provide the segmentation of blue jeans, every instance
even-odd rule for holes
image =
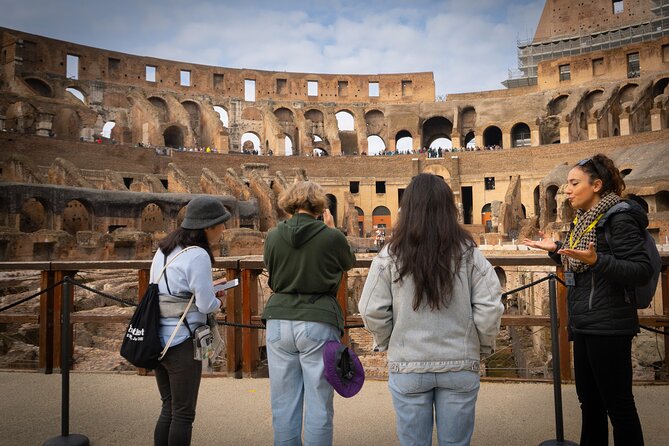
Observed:
[[[274,445],[301,445],[303,413],[304,415],[304,441],[306,445],[332,445],[333,431],[333,388],[324,378],[323,369],[322,349],[326,341],[339,339],[339,330],[334,326],[327,323],[269,319],[267,323],[267,349],[269,369],[274,438]]]
[[[389,373],[389,385],[396,414],[396,427],[401,446],[420,446],[432,444],[433,421],[436,415],[438,445],[469,445],[473,434],[475,415],[475,406],[480,384],[479,373],[471,371],[459,371],[455,372],[431,373]]]

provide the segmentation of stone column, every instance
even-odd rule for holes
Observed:
[[[560,129],[560,143],[563,144],[567,144],[571,142],[569,125],[565,126],[561,126]]]
[[[588,121],[588,139],[590,140],[594,140],[598,139],[598,128],[597,121],[594,119]]]
[[[538,146],[541,144],[540,137],[540,133],[538,128],[534,129],[531,129],[531,146]]]
[[[52,123],[54,116],[53,114],[45,113],[39,113],[38,115],[36,127],[36,134],[39,136],[49,137],[52,129]]]
[[[475,133],[475,143],[477,147],[483,148],[484,147],[483,136],[482,134]]]
[[[631,134],[630,118],[630,114],[627,112],[625,112],[620,115],[620,136],[626,136]]]
[[[653,108],[651,111],[651,131],[657,131],[662,130],[662,110],[658,108]],[[0,117],[0,129],[2,129],[2,117]]]
[[[503,149],[510,149],[514,146],[512,146],[511,134],[508,132],[504,132],[502,135],[502,143]]]

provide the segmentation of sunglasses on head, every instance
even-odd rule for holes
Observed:
[[[598,164],[594,159],[590,158],[585,158],[578,162],[577,165],[578,167],[582,167],[589,163],[591,163],[593,167],[595,172],[599,178],[603,178],[599,168]]]

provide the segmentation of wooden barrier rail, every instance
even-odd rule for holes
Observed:
[[[213,267],[226,270],[227,279],[239,278],[241,285],[228,291],[226,297],[226,312],[217,316],[220,321],[260,326],[260,297],[258,279],[265,267],[260,256],[217,258]],[[73,292],[68,296],[62,296],[62,287],[58,286],[40,296],[40,311],[38,315],[0,313],[0,323],[39,323],[39,358],[38,369],[47,374],[60,367],[61,299],[68,298],[73,302]],[[138,298],[142,296],[149,283],[150,260],[142,261],[65,261],[43,262],[0,262],[0,271],[32,270],[40,271],[40,287],[45,290],[67,276],[72,277],[80,270],[117,270],[126,269],[137,270]],[[254,376],[260,359],[259,336],[257,329],[226,326],[226,338],[227,374],[234,377]],[[560,368],[563,379],[571,379],[571,356],[565,321],[567,321],[566,289],[558,285]],[[669,255],[662,256],[661,287],[663,315],[640,315],[639,319],[642,325],[664,329],[669,335]],[[555,268],[559,278],[563,271],[548,258],[540,256],[506,256],[487,258],[493,266],[539,266]],[[523,326],[550,327],[550,317],[546,315],[503,315],[502,326]],[[78,314],[74,312],[71,317],[71,323],[126,323],[130,316]],[[346,325],[363,324],[360,315],[348,315],[346,276],[345,274],[336,297],[344,312]],[[369,268],[372,259],[358,259],[354,268]],[[669,377],[669,342],[664,342],[665,366]],[[349,342],[347,329],[343,342]]]

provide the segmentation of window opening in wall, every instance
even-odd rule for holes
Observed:
[[[109,121],[104,124],[102,132],[102,137],[110,139],[111,137],[112,130],[115,126],[117,124],[113,121]]]
[[[405,190],[404,188],[400,188],[399,190],[398,188],[398,204],[402,205],[401,204],[402,198]]]
[[[183,86],[190,86],[191,84],[191,71],[187,70],[180,70],[180,85]]]
[[[350,193],[355,194],[359,193],[360,186],[360,182],[358,181],[350,181]]]
[[[560,81],[565,81],[570,80],[571,76],[570,75],[570,66],[571,65],[568,64],[564,65],[560,65],[559,68],[559,75]]]
[[[379,82],[374,82],[370,81],[369,84],[369,97],[379,97]]]
[[[134,178],[130,177],[124,177],[123,180],[124,184],[126,187],[126,188],[130,189],[130,187],[134,180]]]
[[[256,81],[254,80],[249,79],[245,79],[244,84],[244,95],[245,101],[254,102],[255,100],[256,94],[255,87]]]
[[[338,81],[338,96],[347,96],[348,94],[348,81]]]
[[[84,104],[86,103],[84,94],[79,90],[69,87],[71,88],[66,88],[66,91],[71,94]]]
[[[287,93],[287,79],[277,79],[276,82],[276,93],[280,95],[288,94]]]
[[[217,73],[213,74],[213,85],[215,89],[220,89],[224,88],[224,74],[215,74]]]
[[[604,62],[603,58],[592,59],[592,64],[593,76],[599,76],[604,74]]]
[[[495,190],[495,178],[493,177],[485,177],[484,183],[485,185],[485,190]]]
[[[624,169],[620,171],[621,176],[624,178],[629,175],[632,171],[632,169]]]
[[[384,181],[376,181],[376,193],[379,194],[385,194],[386,192],[386,182]]]
[[[627,55],[627,78],[635,78],[640,76],[640,65],[639,52],[635,53],[631,53]]]
[[[168,190],[168,179],[162,179],[160,180],[165,189]]]
[[[70,54],[67,54],[66,63],[66,77],[69,79],[73,79],[78,80],[79,76],[79,56],[74,55]]]
[[[403,97],[407,96],[411,96],[413,92],[412,85],[412,81],[410,80],[402,80],[401,84],[402,90],[402,95]]]
[[[156,68],[155,66],[147,65],[145,68],[145,77],[146,81],[151,82],[156,82]]]
[[[110,74],[116,74],[116,73],[120,68],[121,59],[115,58],[110,57],[109,59],[108,57],[108,70]]]
[[[307,82],[308,92],[308,96],[318,96],[318,81],[309,81]]]
[[[667,44],[662,46],[662,58],[663,62],[668,63],[669,61],[669,44]]]
[[[613,13],[615,14],[619,14],[624,12],[624,1],[622,0],[614,0],[612,1],[613,5]]]

